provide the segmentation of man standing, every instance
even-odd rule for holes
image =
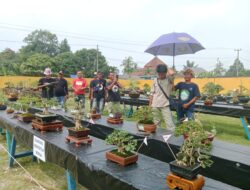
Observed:
[[[107,86],[108,95],[107,99],[108,105],[109,114],[114,114],[120,112],[120,94],[119,89],[123,88],[122,87],[120,83],[118,81],[118,76],[116,74],[112,73],[110,73],[109,76],[110,81],[108,82],[106,86]]]
[[[40,78],[38,84],[38,89],[42,89],[42,95],[41,93],[42,98],[46,98],[49,99],[54,97],[54,89],[55,79],[51,77],[52,73],[50,68],[46,68],[44,72],[45,77]]]
[[[161,64],[157,66],[156,70],[158,77],[153,81],[153,85],[151,89],[151,94],[149,104],[153,109],[154,118],[155,122],[156,123],[160,124],[159,115],[159,113],[164,120],[166,125],[166,128],[172,131],[174,129],[175,125],[173,121],[172,114],[170,108],[170,106],[169,97],[173,87],[174,73],[175,72],[171,69],[168,70],[167,66],[165,64]]]
[[[93,93],[92,95],[93,91],[91,89],[93,85],[93,81],[97,79],[97,72],[94,72],[94,77],[90,82],[89,98],[90,102],[90,110],[92,110],[93,104],[93,97],[92,99],[93,95]]]
[[[105,92],[106,85],[106,81],[107,80],[103,79],[103,76],[101,72],[97,72],[97,78],[94,80],[92,82],[90,86],[91,96],[91,100],[93,100],[93,108],[96,109],[97,113],[102,113],[102,112],[104,108],[104,102],[106,93]]]
[[[78,71],[77,73],[77,77],[78,78],[74,79],[73,84],[73,88],[75,96],[75,101],[77,102],[81,101],[82,103],[83,109],[85,106],[85,90],[87,87],[87,82],[83,77],[83,73],[80,71]]]
[[[179,99],[177,109],[177,117],[178,121],[184,120],[186,116],[189,120],[194,119],[194,115],[193,114],[196,100],[200,97],[200,93],[199,88],[195,83],[191,82],[191,80],[194,76],[192,69],[188,69],[184,71],[184,78],[185,82],[180,82],[175,86],[175,90],[179,90]]]
[[[58,101],[61,105],[63,107],[67,98],[68,98],[68,84],[66,80],[64,79],[64,75],[63,71],[60,71],[58,74],[58,78],[56,79],[55,90],[55,95]]]

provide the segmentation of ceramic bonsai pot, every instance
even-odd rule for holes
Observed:
[[[249,97],[245,96],[239,96],[237,97],[239,101],[239,102],[244,104],[245,103],[246,103],[250,100]]]
[[[7,114],[10,114],[14,113],[15,110],[10,108],[6,110]]]
[[[194,167],[189,167],[179,166],[176,161],[173,161],[169,163],[170,169],[170,171],[176,175],[184,178],[189,180],[193,180],[197,176],[201,169],[201,167],[198,163],[193,166]]]
[[[155,124],[148,124],[138,123],[137,126],[139,131],[149,132],[150,133],[154,133],[156,131],[157,125]]]
[[[30,122],[34,119],[34,115],[30,113],[21,113],[23,114],[18,114],[17,117],[18,120],[21,121],[26,122]]]
[[[129,96],[131,98],[132,98],[136,99],[140,97],[140,93],[131,93],[130,91]]]
[[[6,110],[7,108],[7,106],[5,105],[0,105],[0,110]]]
[[[122,166],[126,166],[130,164],[136,163],[138,159],[138,155],[136,154],[131,153],[127,156],[123,156],[117,155],[117,150],[112,150],[114,151],[106,152],[106,159],[107,159],[116,163],[117,163]]]
[[[35,118],[39,121],[45,123],[47,123],[52,122],[56,120],[58,116],[56,114],[48,113],[50,114],[46,114],[39,112],[41,113],[35,113]]]
[[[77,130],[75,127],[72,127],[68,128],[69,137],[70,136],[72,136],[78,138],[87,137],[89,134],[90,129],[86,128],[82,128]]]

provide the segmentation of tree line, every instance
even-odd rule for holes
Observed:
[[[16,52],[9,48],[7,48],[0,53],[0,75],[12,75],[35,76],[40,76],[43,72],[46,67],[50,67],[54,72],[63,71],[67,77],[75,73],[79,70],[83,70],[85,77],[93,77],[93,74],[96,70],[97,56],[98,58],[98,70],[104,73],[106,77],[110,71],[116,70],[116,68],[108,65],[108,63],[105,58],[99,50],[95,49],[88,49],[84,48],[76,51],[77,52],[72,52],[67,40],[68,39],[64,39],[60,43],[56,35],[46,30],[35,30],[29,34],[23,40],[25,44]]]

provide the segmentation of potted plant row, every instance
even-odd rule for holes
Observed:
[[[105,140],[107,144],[116,146],[116,149],[106,152],[106,159],[107,159],[113,162],[117,163],[122,166],[126,166],[130,164],[135,163],[138,159],[138,154],[137,154],[134,152],[136,148],[137,142],[137,140],[133,139],[133,137],[126,132],[124,131],[118,130],[114,130]]]

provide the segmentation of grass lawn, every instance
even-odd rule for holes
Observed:
[[[25,158],[19,158],[18,160],[23,167],[47,190],[67,190],[66,174],[64,169],[54,164],[49,163],[45,163],[41,161],[39,162],[33,162],[30,156]],[[30,178],[23,170],[20,166],[15,163],[13,168],[9,169],[8,166],[8,159],[7,154],[0,146],[0,189],[3,190],[41,190],[37,184],[30,180]],[[6,147],[6,142],[4,136],[0,135],[0,144]],[[17,152],[25,150],[23,146],[17,145]],[[80,185],[77,185],[77,189],[82,190],[87,190]]]

